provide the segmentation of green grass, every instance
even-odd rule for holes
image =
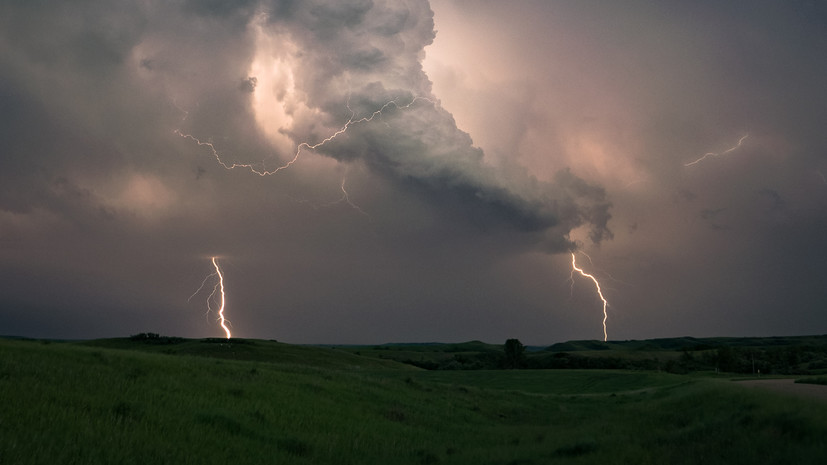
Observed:
[[[726,381],[643,372],[558,370],[454,372],[403,371],[391,365],[370,365],[338,350],[272,345],[264,341],[254,341],[268,355],[245,361],[210,357],[206,348],[196,356],[173,353],[114,349],[120,342],[103,342],[96,347],[74,344],[0,340],[0,463],[28,464],[267,463],[348,464],[479,464],[612,463],[660,464],[821,463],[827,454],[827,405],[810,400],[782,397]]]
[[[611,370],[470,370],[466,371],[423,371],[405,375],[419,381],[424,382],[471,386],[490,389],[520,391],[518,392],[568,395],[583,394],[605,394],[620,393],[673,385],[688,382],[686,377],[664,373]]]
[[[111,338],[85,341],[78,344],[85,346],[112,349],[133,350],[171,355],[183,355],[216,358],[232,360],[289,364],[313,365],[318,367],[415,370],[416,368],[386,360],[363,357],[342,350],[284,344],[273,341],[234,338],[229,340],[221,338],[201,339],[161,338],[157,340],[133,340],[129,338]]]
[[[391,360],[405,363],[434,364],[444,363],[457,358],[476,358],[484,355],[496,363],[503,355],[503,346],[483,343],[479,341],[468,341],[470,342],[458,343],[389,344],[369,346],[334,346],[338,349],[362,356],[382,360]]]

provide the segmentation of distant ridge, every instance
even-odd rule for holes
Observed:
[[[742,337],[720,337],[698,338],[687,336],[681,337],[618,341],[576,340],[553,344],[546,349],[553,352],[566,352],[608,350],[695,350],[711,349],[724,346],[745,348],[750,347],[785,346],[813,345],[818,346],[827,345],[827,335],[809,335],[805,336]]]

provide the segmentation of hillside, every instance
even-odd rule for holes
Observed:
[[[152,333],[142,333],[126,338],[99,339],[79,342],[78,345],[110,349],[131,350],[172,355],[180,355],[216,358],[243,361],[266,362],[284,364],[298,364],[306,366],[343,368],[387,369],[411,370],[415,367],[388,360],[365,357],[333,348],[327,348],[286,344],[267,340],[233,338],[229,340],[221,338],[193,339],[160,336]]]
[[[827,374],[827,335],[816,336],[764,337],[726,337],[704,338],[683,337],[620,341],[577,340],[554,344],[545,348],[527,347],[520,367],[531,369],[625,369],[665,371],[679,373],[702,371],[714,371],[757,374]],[[370,346],[337,346],[340,350],[381,360],[393,360],[431,370],[466,370],[503,368],[504,345],[487,344],[477,340],[463,343],[389,344]]]
[[[467,464],[506,465],[510,464],[647,463],[695,464],[820,463],[827,454],[827,404],[743,387],[729,381],[650,372],[586,370],[415,371],[385,360],[386,368],[365,364],[356,354],[341,354],[339,349],[297,347],[265,341],[249,341],[230,344],[211,340],[179,341],[169,346],[120,339],[73,343],[0,339],[0,463],[29,464],[246,464],[301,463],[326,465]],[[248,360],[227,358],[228,353]]]
[[[687,337],[621,341],[571,341],[551,345],[544,354],[538,354],[532,362],[535,367],[552,368],[612,368],[662,370],[678,373],[698,371],[718,371],[735,373],[766,374],[821,374],[827,372],[827,335],[812,336],[764,337],[725,337],[699,338]]]

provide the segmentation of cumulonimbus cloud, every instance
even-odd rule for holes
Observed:
[[[450,216],[487,229],[498,228],[529,234],[537,246],[551,253],[571,249],[570,230],[587,225],[594,243],[612,236],[607,226],[610,206],[603,188],[588,183],[563,168],[551,183],[538,181],[528,173],[513,169],[507,176],[485,162],[483,153],[440,104],[422,67],[425,49],[435,38],[433,15],[427,0],[267,1],[146,3],[122,11],[106,7],[89,17],[83,30],[52,31],[56,37],[81,40],[65,57],[40,57],[44,49],[16,50],[11,64],[34,71],[38,60],[54,73],[64,73],[67,88],[102,83],[101,103],[84,102],[74,107],[68,93],[52,89],[67,108],[88,112],[95,106],[109,112],[134,115],[123,120],[155,120],[133,130],[142,134],[133,138],[146,142],[162,125],[210,142],[234,162],[280,163],[290,159],[302,143],[317,143],[342,128],[345,121],[367,117],[382,109],[368,124],[354,124],[344,133],[314,151],[344,163],[362,162],[372,173],[448,212]],[[141,103],[166,101],[165,115],[141,108]],[[43,79],[58,86],[59,80],[44,71]]]
[[[302,2],[287,8],[280,4],[262,4],[250,21],[249,29],[270,39],[256,41],[273,49],[264,51],[271,56],[281,54],[280,66],[289,66],[291,79],[256,88],[256,92],[274,92],[283,98],[272,103],[292,107],[291,120],[282,132],[291,135],[294,144],[322,138],[346,118],[364,118],[382,110],[370,123],[350,126],[345,134],[318,148],[318,152],[343,162],[361,161],[375,173],[446,208],[452,208],[454,215],[485,227],[496,225],[531,233],[544,232],[542,242],[549,251],[559,251],[573,246],[567,238],[573,228],[590,225],[590,239],[597,242],[612,236],[607,226],[610,205],[603,190],[582,180],[568,170],[561,170],[552,183],[539,182],[526,173],[506,177],[485,163],[482,151],[473,145],[471,137],[458,128],[451,114],[439,105],[439,96],[431,94],[431,83],[421,65],[426,47],[435,37],[432,13],[426,0],[403,1]]]

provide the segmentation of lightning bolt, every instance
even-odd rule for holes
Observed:
[[[349,99],[346,105],[352,114],[347,122],[339,129],[326,138],[317,143],[301,142],[297,147],[294,156],[287,162],[273,169],[266,169],[263,161],[257,164],[239,163],[228,164],[223,161],[219,152],[213,143],[209,141],[203,141],[192,135],[184,133],[176,128],[173,132],[183,138],[191,140],[201,147],[209,148],[217,162],[226,169],[230,170],[238,168],[247,168],[253,173],[263,177],[273,175],[289,167],[298,161],[303,150],[314,150],[321,147],[347,132],[350,127],[357,124],[369,123],[391,107],[401,110],[409,108],[421,99],[435,105],[433,100],[419,96],[414,96],[410,102],[402,106],[395,100],[391,100],[375,111],[371,115],[356,119],[355,111],[350,108]]]
[[[572,290],[574,285],[574,276],[575,272],[586,278],[590,279],[595,285],[597,293],[603,304],[603,319],[602,323],[603,327],[604,341],[607,341],[607,320],[608,316],[607,312],[608,302],[604,296],[600,285],[597,279],[592,275],[587,273],[576,265],[576,256],[574,252],[571,252],[572,264],[572,271],[570,275],[570,278],[572,282]],[[586,255],[589,260],[592,259]]]
[[[701,157],[691,162],[683,164],[687,167],[694,165],[700,162],[709,157],[715,157],[727,154],[735,150],[741,146],[744,140],[748,139],[748,133],[739,139],[736,145],[722,152],[718,153],[713,152],[709,152],[705,154]]]
[[[220,325],[225,332],[227,339],[231,339],[231,333],[227,326],[227,322],[224,315],[225,305],[225,300],[224,277],[222,272],[217,262],[216,257],[212,257],[211,260],[218,278],[218,282],[210,297],[216,294],[216,290],[220,295],[220,307],[218,311]]]
[[[200,287],[191,295],[188,301],[201,292],[205,287],[208,281],[212,278],[217,277],[212,290],[206,299],[207,307],[207,315],[213,312],[212,304],[217,298],[219,307],[217,311],[219,323],[226,335],[227,340],[231,338],[231,332],[228,326],[229,322],[225,317],[225,299],[224,276],[217,262],[217,257],[211,257],[211,262],[215,271],[207,276],[202,282]]]
[[[343,194],[342,199],[349,205],[361,213],[366,215],[366,213],[358,206],[351,202],[349,195],[345,187],[346,181],[346,177],[343,176],[340,187]]]
[[[343,202],[359,213],[363,215],[369,219],[371,219],[369,214],[356,204],[352,202],[346,189],[347,173],[342,177],[340,188],[342,195],[339,199],[329,203],[322,205],[322,207],[330,207],[338,204]]]

